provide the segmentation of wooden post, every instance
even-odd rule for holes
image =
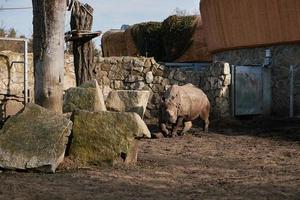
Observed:
[[[73,46],[74,64],[76,77],[76,81],[77,87],[83,83],[92,79],[93,54],[93,48],[91,38],[84,38],[85,37],[73,41]],[[92,28],[93,20],[93,9],[89,4],[82,5],[78,0],[73,0],[71,10],[72,8],[71,17],[71,21],[70,23],[72,31],[85,32],[90,32]]]

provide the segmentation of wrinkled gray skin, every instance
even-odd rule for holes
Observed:
[[[187,84],[183,86],[174,85],[170,87],[162,97],[161,108],[161,112],[160,127],[164,135],[170,135],[168,128],[169,123],[173,125],[173,129],[171,135],[176,135],[181,125],[184,124],[184,127],[180,134],[182,135],[192,128],[192,120],[193,120],[199,117],[204,121],[204,125],[203,129],[206,133],[208,131],[210,107],[210,103],[207,97],[204,92],[200,89],[191,84]]]

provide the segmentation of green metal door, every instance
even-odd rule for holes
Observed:
[[[235,66],[234,79],[235,77],[234,84],[234,91],[235,89],[234,98],[235,106],[234,110],[235,112],[235,116],[254,115],[263,114],[263,89],[262,70],[262,66]]]

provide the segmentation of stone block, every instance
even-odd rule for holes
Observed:
[[[63,111],[64,113],[71,112],[72,112],[77,109],[92,111],[105,111],[106,109],[103,94],[96,80],[91,81],[83,84],[79,87],[73,88],[71,88],[67,90],[65,95],[64,96],[64,100]]]
[[[119,158],[122,153],[132,158],[136,157],[135,151],[131,152],[132,148],[136,149],[135,138],[146,137],[150,139],[151,135],[146,125],[137,113],[119,112],[110,112],[106,111],[102,112],[91,112],[78,110],[74,112],[73,120],[74,118],[73,135],[72,142],[70,146],[69,154],[83,165],[97,165],[103,163],[109,163],[113,164]]]
[[[129,149],[128,149],[126,157],[124,162],[125,162],[126,165],[136,165],[138,156],[139,148],[140,144],[139,140],[134,139],[129,146]]]
[[[111,91],[106,100],[106,105],[107,109],[111,111],[124,112],[135,112],[140,115],[141,118],[143,118],[144,113],[146,109],[150,94],[150,91],[146,91],[128,90],[114,90],[116,91]]]
[[[16,115],[8,119],[0,133],[0,167],[5,169],[16,170],[32,170],[51,173],[55,172],[56,168],[63,160],[68,141],[68,136],[70,135],[72,127],[72,122],[64,117],[32,103],[26,105],[25,109]]]

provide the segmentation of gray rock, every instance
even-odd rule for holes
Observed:
[[[134,139],[144,137],[150,138],[151,135],[147,127],[138,114],[126,112],[111,112],[107,111],[99,112],[91,112],[78,110],[74,112],[73,137],[69,154],[84,165],[97,164],[104,162],[114,163],[114,161],[118,159],[121,153],[128,155],[132,145],[134,145]]]
[[[186,76],[186,75],[183,71],[179,70],[177,70],[174,76],[174,79],[178,81],[185,81],[187,77]]]
[[[152,88],[153,92],[156,93],[160,93],[160,95],[163,91],[164,93],[164,86],[160,84],[154,84]]]
[[[144,67],[144,63],[141,61],[137,59],[135,60],[134,61],[133,70],[134,70],[141,73],[142,72],[143,72]]]
[[[50,172],[54,173],[58,165],[62,162],[64,157],[69,135],[71,134],[72,122],[62,115],[59,115],[46,109],[34,104],[28,104],[23,111],[12,117],[6,122],[3,128],[0,132],[0,167],[6,169],[17,170],[35,170],[43,172]]]
[[[105,85],[104,87],[103,85],[102,92],[104,98],[104,102],[106,100],[109,94],[112,90],[110,87]]]
[[[170,69],[169,75],[168,78],[169,80],[173,79],[175,74],[177,70],[175,69]]]
[[[143,90],[145,86],[145,83],[143,81],[139,81],[139,82],[132,83],[130,86],[130,89],[135,90]]]
[[[145,79],[141,76],[137,75],[128,75],[126,79],[125,80],[126,83],[133,83],[138,81],[142,81]]]
[[[155,84],[161,84],[163,82],[164,78],[160,76],[155,76],[153,82]]]
[[[114,89],[118,89],[116,90],[121,89],[125,86],[124,85],[122,81],[121,81],[114,81]]]
[[[149,59],[149,58],[145,60],[144,67],[147,69],[151,68],[152,65],[151,60],[153,58]]]
[[[71,112],[72,112],[76,109],[79,109],[93,111],[105,111],[106,109],[102,92],[96,80],[92,80],[92,81],[85,83],[79,87],[75,88],[71,88],[67,90],[65,95],[64,98],[64,102],[63,109],[64,113]]]
[[[114,91],[111,91],[106,100],[106,106],[108,110],[120,112],[124,111],[127,112],[135,112],[140,115],[143,119],[144,112],[145,112],[148,101],[150,95],[150,91],[144,91],[146,90],[141,91],[133,90],[118,90]]]
[[[153,73],[150,71],[146,73],[146,77],[145,80],[146,78],[146,83],[151,84],[153,82],[154,78]]]
[[[225,75],[225,79],[223,83],[223,86],[226,86],[231,85],[231,75],[229,74],[227,75]]]

